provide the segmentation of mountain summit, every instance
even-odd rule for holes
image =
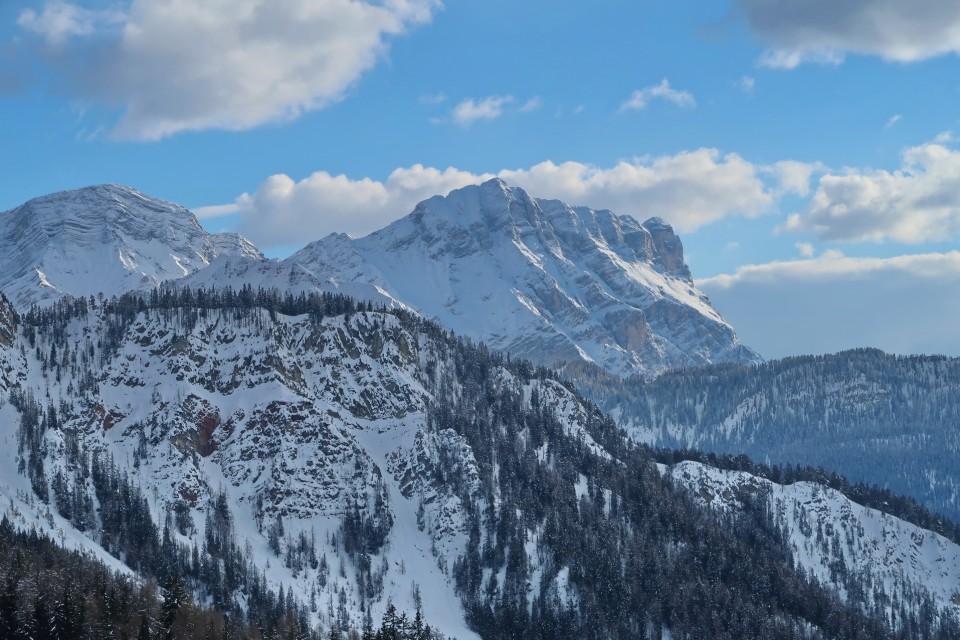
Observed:
[[[131,188],[118,185],[101,185],[39,197],[0,215],[0,287],[18,308],[48,304],[66,295],[82,296],[100,293],[112,295],[131,290],[150,288],[165,280],[182,277],[206,266],[218,255],[240,255],[263,258],[254,245],[236,234],[209,234],[202,228],[194,215],[183,207],[147,196]]]
[[[523,190],[496,178],[478,186],[470,186],[421,202],[410,215],[359,240],[336,234],[308,246],[287,260],[324,279],[358,281],[377,286],[391,296],[461,334],[483,341],[492,347],[548,365],[588,361],[614,374],[652,376],[671,368],[718,362],[754,363],[761,358],[741,343],[733,331],[695,286],[683,257],[682,244],[669,225],[655,217],[642,224],[628,216],[531,197]]]
[[[744,345],[695,285],[684,259],[682,243],[668,224],[656,217],[641,224],[631,217],[529,196],[526,192],[497,179],[422,201],[409,215],[359,240],[337,233],[315,242],[283,261],[267,260],[252,244],[236,234],[208,234],[189,210],[118,185],[103,185],[36,198],[0,216],[0,287],[21,311],[34,304],[46,305],[66,295],[114,294],[151,288],[174,279],[192,287],[275,288],[288,293],[331,292],[415,310],[456,332],[513,355],[550,366],[589,362],[612,374],[652,377],[668,369],[720,362],[755,363],[761,358]]]

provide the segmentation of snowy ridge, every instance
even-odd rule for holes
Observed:
[[[37,198],[0,215],[0,287],[20,310],[35,304],[48,305],[66,295],[85,296],[104,293],[107,297],[128,291],[151,288],[168,279],[182,277],[205,267],[218,255],[263,257],[250,242],[235,234],[210,234],[203,230],[194,215],[182,207],[149,197],[131,188],[117,185],[102,185]]]
[[[108,452],[147,494],[157,522],[164,522],[178,505],[188,504],[191,525],[177,537],[188,544],[204,540],[205,514],[219,491],[225,489],[242,545],[249,544],[256,562],[275,588],[287,587],[303,602],[318,602],[317,621],[329,625],[325,603],[338,601],[342,590],[354,625],[361,625],[360,585],[353,560],[334,539],[351,509],[389,522],[389,535],[381,553],[372,559],[373,577],[384,586],[372,606],[377,619],[389,600],[404,610],[414,610],[413,586],[423,593],[424,616],[442,631],[461,639],[474,637],[462,617],[449,572],[467,542],[462,498],[436,477],[460,478],[457,484],[480,489],[470,447],[452,431],[426,432],[424,411],[434,391],[421,367],[428,362],[445,368],[442,352],[427,337],[410,334],[393,315],[370,313],[333,317],[316,326],[306,317],[275,316],[258,310],[252,320],[237,323],[228,312],[209,311],[202,319],[183,311],[141,313],[127,325],[115,351],[102,350],[101,308],[93,308],[88,319],[75,318],[65,327],[64,343],[74,345],[82,361],[103,362],[96,389],[77,394],[84,366],[46,371],[35,353],[47,354],[55,343],[38,336],[36,350],[6,349],[8,383],[66,407],[63,430],[46,432],[46,471],[64,470],[71,483],[79,480],[62,458],[64,431],[76,431],[88,452]],[[51,507],[35,500],[17,502],[18,523],[37,526],[71,546],[105,554],[95,543],[96,533],[75,531]],[[285,566],[283,556],[301,534],[313,540],[324,561],[319,568]],[[576,399],[560,385],[550,382],[539,391],[558,401],[558,411],[576,417]],[[16,442],[17,412],[6,402],[5,440]],[[13,471],[4,490],[29,494],[30,481]],[[538,382],[524,387],[504,373],[503,384],[522,396],[537,392]],[[270,531],[279,520],[284,531],[278,558],[270,549]],[[6,447],[7,470],[17,469],[17,446]],[[583,434],[583,425],[570,424],[572,432]]]
[[[955,612],[960,594],[960,546],[941,536],[879,511],[856,504],[836,491],[808,481],[782,485],[743,472],[720,470],[691,460],[671,466],[658,465],[662,472],[689,489],[696,498],[713,509],[737,512],[748,501],[760,501],[766,504],[778,528],[786,534],[795,562],[825,584],[832,585],[846,598],[850,589],[863,589],[868,593],[871,605],[889,617],[889,597],[903,598],[913,594],[928,594],[938,609]]]
[[[389,295],[381,286],[318,274],[299,263],[274,259],[264,259],[248,256],[225,255],[212,260],[210,265],[187,276],[166,282],[165,286],[217,289],[232,287],[235,291],[247,286],[253,289],[277,289],[295,296],[302,294],[320,294],[327,293],[344,295],[390,308],[408,308],[405,304]]]
[[[360,240],[338,233],[311,244],[284,261],[268,260],[249,242],[234,234],[207,234],[188,210],[119,185],[104,185],[37,198],[0,216],[0,286],[20,310],[52,302],[65,296],[113,295],[176,280],[187,286],[276,288],[289,293],[334,292],[378,303],[411,308],[461,334],[548,366],[589,361],[614,374],[653,376],[667,369],[716,362],[758,363],[759,356],[741,344],[730,327],[695,286],[683,258],[682,244],[668,224],[656,217],[642,224],[627,216],[535,198],[497,179],[422,201],[410,215]]]
[[[657,217],[642,224],[627,216],[532,197],[496,178],[479,186],[470,186],[421,202],[409,216],[356,241],[337,234],[309,245],[286,261],[328,278],[372,284],[458,333],[524,358],[551,365],[587,360],[615,374],[653,376],[666,369],[715,362],[758,362],[760,357],[740,343],[734,332],[696,288],[683,259],[682,245],[670,227]]]

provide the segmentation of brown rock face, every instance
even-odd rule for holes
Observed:
[[[197,452],[203,457],[208,457],[216,450],[217,444],[214,434],[222,422],[219,411],[208,402],[196,396],[191,395],[184,401],[182,410],[183,416],[188,422],[194,424],[193,435],[194,446]]]
[[[642,225],[650,232],[653,244],[655,262],[664,268],[664,270],[678,277],[691,280],[691,275],[689,269],[684,261],[683,248],[682,243],[671,226],[658,217],[648,219]]]

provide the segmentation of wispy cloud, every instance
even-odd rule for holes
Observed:
[[[737,330],[742,340],[768,357],[831,352],[856,347],[876,347],[899,353],[944,353],[960,356],[960,336],[955,321],[960,314],[960,296],[944,295],[960,286],[960,252],[903,255],[885,258],[847,257],[835,251],[827,251],[816,257],[744,266],[732,274],[696,280],[698,285]],[[879,312],[884,320],[877,322]]]
[[[693,94],[687,91],[674,89],[670,84],[669,80],[665,78],[659,84],[634,91],[630,98],[620,106],[620,111],[641,110],[646,108],[653,100],[660,99],[671,103],[682,108],[693,108],[697,105]]]
[[[896,125],[903,118],[902,114],[895,114],[889,118],[885,125],[885,129],[889,129]]]
[[[430,105],[438,105],[444,103],[447,99],[447,95],[443,92],[438,92],[434,94],[428,94],[421,96],[419,100],[421,104]]]
[[[542,101],[538,95],[526,101],[519,109],[520,112],[531,112],[539,110],[542,106]]]
[[[503,115],[506,106],[515,102],[514,98],[508,95],[504,96],[495,95],[476,100],[472,98],[467,98],[456,105],[453,109],[451,115],[453,122],[465,128],[469,127],[478,120],[493,120]]]

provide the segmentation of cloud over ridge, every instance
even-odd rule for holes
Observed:
[[[357,236],[372,232],[409,213],[418,201],[496,176],[525,189],[534,197],[559,199],[569,203],[605,208],[642,219],[660,215],[682,232],[689,232],[730,216],[755,217],[771,210],[782,193],[806,193],[810,172],[800,163],[785,162],[770,166],[758,166],[735,154],[723,154],[715,149],[703,148],[671,155],[622,161],[606,168],[573,161],[558,163],[546,161],[525,168],[479,173],[453,168],[439,169],[418,164],[394,170],[386,180],[356,179],[320,171],[298,181],[284,174],[274,175],[263,181],[254,192],[241,194],[232,205],[199,209],[198,214],[212,216],[231,211],[240,215],[239,231],[263,246],[294,244],[307,238],[317,238],[332,232],[346,232]]]

